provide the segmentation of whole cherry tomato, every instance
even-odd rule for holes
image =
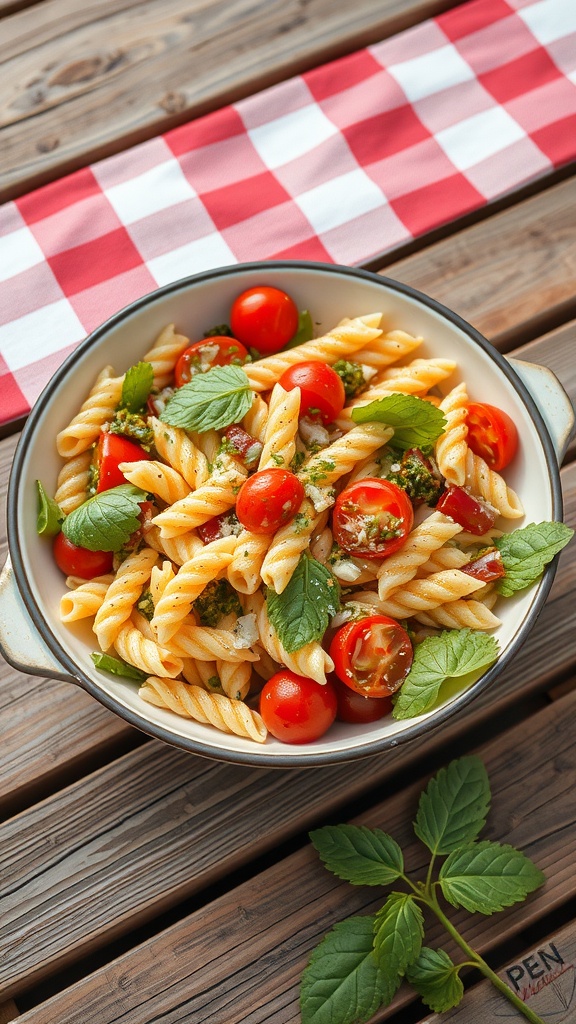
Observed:
[[[61,571],[68,576],[78,576],[87,580],[111,572],[113,564],[113,552],[94,551],[75,545],[61,531],[55,538],[53,545],[53,552],[56,563]]]
[[[388,480],[366,477],[355,482],[341,492],[336,501],[333,516],[333,535],[338,544],[346,553],[360,557],[382,559],[401,548],[412,528],[414,516],[412,505],[404,490]]]
[[[312,361],[305,361],[289,367],[279,378],[279,383],[287,392],[299,386],[301,394],[300,417],[320,415],[324,425],[333,422],[339,415],[344,407],[346,398],[344,386],[339,375],[328,364]]]
[[[269,732],[278,739],[286,743],[297,744],[315,741],[327,731],[336,718],[337,702],[335,691],[329,681],[323,685],[307,677],[301,676],[287,669],[283,669],[270,678],[265,684],[260,695],[259,711]]]
[[[247,290],[239,295],[233,302],[230,317],[230,323],[233,334],[248,347],[253,347],[260,353],[265,355],[279,352],[297,333],[299,316],[297,307],[290,296],[277,288],[269,286],[258,286]]]
[[[473,535],[480,536],[492,529],[496,520],[496,514],[486,505],[469,494],[467,490],[456,485],[449,485],[443,493],[437,503],[436,509],[452,519]]]
[[[474,453],[482,458],[492,470],[499,472],[507,466],[513,459],[518,449],[518,434],[516,426],[511,417],[501,409],[485,403],[468,403],[467,424],[468,428],[467,443]]]
[[[407,632],[395,620],[383,615],[373,615],[343,626],[338,630],[330,646],[330,656],[334,662],[336,674],[340,680],[357,693],[374,698],[388,697],[399,688],[410,670],[413,658],[413,648]]]
[[[126,479],[119,469],[119,464],[123,462],[132,462],[151,459],[150,454],[140,446],[121,435],[108,432],[101,432],[96,448],[93,461],[97,467],[98,475],[97,493],[101,492],[126,483]]]
[[[273,534],[282,526],[291,521],[298,511],[305,495],[304,488],[300,480],[290,471],[280,468],[272,468],[259,471],[245,481],[238,494],[236,506],[236,514],[243,528],[259,534]]]
[[[335,690],[337,699],[337,720],[352,724],[364,724],[376,721],[391,713],[392,709],[392,701],[388,698],[366,696],[353,690],[339,680],[335,673],[331,673],[330,680]]]
[[[184,350],[177,361],[175,368],[175,381],[177,388],[189,382],[196,373],[204,372],[215,366],[223,366],[232,363],[243,364],[249,354],[244,345],[234,338],[225,336],[213,336],[193,344]]]

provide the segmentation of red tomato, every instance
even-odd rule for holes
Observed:
[[[312,361],[305,361],[289,367],[279,378],[279,383],[287,392],[298,386],[301,390],[301,397],[300,416],[314,416],[319,414],[324,424],[332,423],[341,412],[345,404],[346,397],[343,383],[339,375],[328,364]]]
[[[485,403],[469,403],[467,417],[468,434],[467,439],[468,444],[474,453],[484,459],[491,469],[498,472],[505,468],[513,460],[518,448],[518,434],[516,426],[511,417],[501,409]]]
[[[392,482],[383,479],[367,477],[359,480],[343,490],[336,500],[333,516],[333,531],[336,542],[346,553],[361,557],[382,559],[402,547],[413,525],[413,507],[405,491]]]
[[[73,544],[61,531],[56,537],[53,544],[53,552],[56,563],[61,571],[66,575],[77,576],[87,580],[111,572],[113,564],[113,552],[93,551]]]
[[[239,424],[233,424],[224,431],[223,436],[230,445],[229,453],[240,460],[247,469],[253,469],[258,461],[262,452],[263,446],[261,442],[243,429]]]
[[[261,691],[259,711],[269,732],[278,739],[286,743],[297,744],[315,741],[325,733],[335,720],[337,709],[336,693],[329,681],[324,686],[309,678],[300,676],[285,668],[277,673],[268,680]]]
[[[394,620],[384,615],[373,615],[341,627],[333,639],[330,648],[330,655],[334,662],[336,674],[341,681],[358,693],[375,698],[388,697],[399,688],[410,670],[413,658],[413,649],[408,633]]]
[[[215,540],[239,531],[238,522],[236,517],[233,512],[225,512],[213,517],[197,527],[196,531],[204,543],[207,544]]]
[[[340,681],[333,672],[329,678],[336,692],[337,702],[337,720],[353,724],[363,724],[376,721],[392,712],[392,701],[388,698],[366,696],[355,691]]]
[[[278,352],[290,341],[297,332],[299,316],[297,307],[291,297],[279,289],[268,286],[260,286],[249,289],[238,296],[233,303],[230,316],[230,324],[234,335],[247,346],[255,348],[258,352],[266,355]]]
[[[436,509],[451,518],[469,532],[476,536],[481,536],[494,526],[496,519],[496,514],[488,506],[476,499],[463,488],[450,484],[443,493],[437,503]]]
[[[491,549],[479,557],[468,563],[461,568],[461,571],[485,583],[491,582],[502,577],[506,574],[500,551],[496,549]]]
[[[242,526],[254,533],[263,534],[271,534],[293,519],[300,507],[305,495],[303,486],[299,479],[290,471],[280,468],[272,468],[259,471],[245,481],[239,492],[236,505],[236,514]]]
[[[246,348],[235,338],[223,336],[209,337],[186,348],[177,361],[175,368],[175,381],[177,388],[189,382],[192,376],[200,372],[204,372],[215,366],[223,366],[232,363],[243,363],[249,354]]]
[[[101,492],[126,483],[126,479],[118,468],[120,463],[147,460],[151,458],[150,454],[138,445],[122,435],[105,432],[101,432],[95,451],[94,460],[98,469],[98,482],[95,493]]]

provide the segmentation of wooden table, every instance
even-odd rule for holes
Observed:
[[[485,836],[521,847],[546,872],[547,884],[524,903],[492,918],[467,918],[465,934],[498,970],[515,964],[509,980],[539,988],[563,961],[561,977],[543,987],[535,1007],[555,1021],[576,1021],[576,997],[569,984],[576,955],[575,711],[576,544],[564,550],[549,601],[527,643],[496,685],[441,730],[369,761],[301,771],[252,769],[210,762],[147,739],[71,685],[22,675],[0,664],[1,810],[0,1022],[17,1019],[24,1024],[146,1024],[153,1021],[222,1024],[297,1023],[299,979],[311,950],[335,921],[373,907],[374,893],[340,883],[323,869],[308,840],[308,830],[325,822],[353,821],[383,827],[407,847],[413,866],[421,859],[410,825],[418,794],[429,774],[463,752],[478,751],[489,770],[494,800]],[[0,75],[3,117],[0,135],[5,199],[280,79],[416,23],[453,5],[431,0],[317,0],[250,3],[246,0],[108,0],[105,6],[69,0],[0,0],[3,65]],[[482,331],[499,350],[551,367],[573,399],[576,395],[576,183],[572,165],[372,265],[444,302]],[[492,1020],[504,1007],[481,982],[450,1017],[462,1024]],[[404,987],[391,1007],[374,1018],[396,1022],[434,1020]],[[562,471],[566,522],[576,525],[576,445],[571,444]],[[4,495],[17,434],[0,441],[1,486]],[[4,518],[0,536],[3,553],[6,541]]]

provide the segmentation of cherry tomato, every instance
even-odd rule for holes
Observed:
[[[366,477],[355,482],[341,492],[336,501],[333,516],[333,531],[336,542],[347,553],[361,557],[382,559],[401,548],[412,528],[414,516],[411,502],[404,490],[388,480]]]
[[[497,549],[491,549],[480,556],[462,567],[461,571],[485,583],[489,583],[506,575],[505,570],[502,560],[501,552]]]
[[[492,529],[496,520],[496,514],[486,505],[472,496],[465,489],[455,485],[449,485],[443,493],[437,503],[436,509],[452,519],[473,535],[480,536]]]
[[[337,702],[335,691],[329,681],[324,685],[306,677],[300,676],[285,668],[277,673],[268,680],[261,691],[259,708],[260,713],[269,732],[278,739],[286,743],[297,744],[315,741],[327,731],[336,718]]]
[[[358,693],[375,698],[388,697],[399,688],[410,670],[413,658],[413,649],[408,633],[394,620],[384,615],[373,615],[341,627],[333,639],[330,648],[330,655],[334,662],[336,674],[341,681]]]
[[[56,537],[53,544],[53,550],[55,561],[59,568],[65,575],[78,576],[87,580],[111,572],[113,564],[113,552],[93,551],[73,544],[61,531]]]
[[[119,464],[123,462],[132,462],[151,459],[150,454],[138,445],[122,435],[106,432],[102,432],[99,437],[94,456],[94,461],[98,470],[98,482],[95,493],[101,492],[126,483],[126,479],[119,469]]]
[[[230,323],[233,334],[248,347],[252,347],[264,355],[278,353],[297,333],[299,316],[297,307],[291,297],[279,289],[268,286],[259,286],[247,290],[238,296],[233,303],[230,316]]]
[[[271,534],[293,519],[300,507],[305,495],[302,483],[292,472],[281,468],[271,468],[259,471],[245,481],[239,492],[236,505],[236,514],[242,526],[254,533],[263,534]]]
[[[353,724],[363,724],[376,721],[392,712],[392,701],[388,698],[366,696],[355,691],[340,681],[334,672],[330,676],[330,680],[335,689],[337,700],[337,720]]]
[[[223,436],[229,444],[229,453],[238,458],[247,469],[253,469],[258,461],[262,452],[263,446],[261,442],[243,429],[239,424],[233,424],[224,431]]]
[[[233,337],[219,336],[214,336],[193,344],[184,350],[177,362],[175,368],[175,381],[177,388],[189,382],[192,376],[199,372],[203,372],[215,366],[223,366],[232,363],[243,363],[249,354],[245,346]]]
[[[199,525],[196,530],[202,541],[206,544],[225,536],[239,532],[238,521],[234,513],[228,511],[213,517],[204,523]]]
[[[279,378],[279,383],[287,392],[298,386],[301,390],[301,396],[300,417],[320,415],[324,425],[333,422],[341,412],[345,404],[346,397],[343,383],[339,375],[328,364],[312,361],[305,361],[289,367]]]
[[[505,468],[513,459],[518,449],[518,434],[516,426],[511,417],[501,409],[485,403],[468,403],[467,422],[468,429],[467,442],[472,451],[486,461],[490,469],[498,472]]]

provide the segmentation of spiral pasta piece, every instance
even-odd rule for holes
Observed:
[[[57,434],[56,443],[58,454],[65,458],[73,458],[89,448],[97,439],[104,424],[112,419],[121,397],[124,375],[112,378],[113,369],[108,366],[99,374],[93,387],[79,411],[65,428]]]
[[[466,474],[466,457],[468,448],[466,440],[468,431],[467,424],[467,410],[468,398],[466,385],[462,383],[451,390],[442,400],[439,407],[446,417],[446,427],[444,433],[436,440],[435,455],[439,470],[449,483],[459,486],[464,486]]]
[[[96,615],[93,628],[103,652],[112,646],[121,627],[130,617],[133,608],[140,596],[143,588],[149,580],[152,568],[158,560],[158,553],[147,547],[129,556],[119,566],[114,581],[110,584],[103,602]]]
[[[66,516],[86,500],[92,454],[90,450],[86,450],[72,458],[68,459],[61,468],[58,475],[54,499]]]
[[[454,370],[456,365],[453,361],[445,359],[417,359],[407,366],[387,369],[381,376],[370,388],[348,402],[338,419],[338,424],[350,418],[352,409],[364,406],[376,400],[394,393],[412,394],[417,396],[421,396],[432,387],[448,377]]]
[[[163,329],[150,348],[143,357],[143,361],[148,362],[152,365],[154,375],[153,382],[154,386],[160,390],[172,383],[175,366],[180,355],[190,344],[189,338],[176,332],[174,324],[168,324]]]
[[[182,476],[191,489],[197,488],[207,480],[209,475],[208,458],[198,448],[182,428],[171,426],[162,422],[155,417],[150,417],[149,422],[153,433],[154,445],[159,456]]]
[[[250,689],[252,673],[252,668],[250,663],[245,661],[240,663],[235,663],[227,661],[217,661],[217,671],[224,694],[232,700],[243,700],[247,695]]]
[[[431,553],[429,558],[418,568],[418,576],[426,576],[447,569],[460,569],[471,560],[470,555],[459,548],[454,546],[445,546]]]
[[[462,572],[458,569],[440,571],[422,579],[413,579],[398,591],[381,603],[382,613],[395,618],[407,618],[422,611],[426,611],[467,596],[483,586],[482,582]]]
[[[183,623],[168,642],[167,646],[175,653],[184,658],[191,658],[201,661],[208,661],[215,660],[237,664],[244,662],[252,662],[258,660],[258,655],[248,648],[238,648],[234,646],[235,634],[230,630],[212,627],[199,626],[194,624]]]
[[[62,596],[60,600],[60,620],[67,623],[95,616],[103,602],[111,582],[115,578],[111,575],[97,577],[89,581],[84,581]]]
[[[260,743],[265,742],[267,731],[259,714],[251,710],[243,701],[233,700],[220,694],[210,693],[200,687],[174,680],[168,681],[152,676],[139,688],[139,696],[144,700],[159,707],[167,708],[182,716],[205,724],[209,724],[224,732],[248,738]]]
[[[260,394],[255,394],[251,407],[245,415],[242,421],[242,426],[244,430],[259,441],[264,442],[267,419],[268,419],[268,405]]]
[[[485,605],[479,601],[473,599],[469,600],[457,600],[440,607],[416,614],[414,618],[420,623],[431,627],[453,629],[468,628],[476,630],[487,631],[494,629],[501,624],[501,620]]]
[[[520,518],[525,514],[521,501],[514,491],[508,486],[502,476],[489,468],[485,461],[468,449],[466,460],[466,485],[474,494],[490,504],[503,518]]]
[[[261,567],[260,575],[263,582],[280,594],[286,588],[304,550],[308,549],[312,534],[318,529],[323,527],[327,519],[327,512],[316,513],[312,501],[305,499],[297,516],[290,522],[278,530],[274,535]]]
[[[301,395],[300,388],[295,388],[287,392],[280,384],[276,384],[270,397],[269,408],[264,437],[264,446],[260,457],[258,470],[279,467],[288,468],[295,453],[296,448],[295,439],[298,428],[298,419],[300,408]]]
[[[204,548],[204,544],[195,532],[191,531],[172,538],[161,538],[159,528],[152,525],[146,533],[146,541],[148,545],[161,554],[165,555],[173,563],[180,566],[187,562]]]
[[[355,352],[355,361],[378,371],[406,357],[422,344],[424,338],[413,336],[402,330],[393,330],[383,334],[373,342]]]
[[[314,485],[320,483],[322,487],[330,486],[353,469],[357,462],[367,458],[391,439],[394,429],[383,424],[371,422],[357,425],[320,452],[310,458],[298,475],[306,487],[307,483]]]
[[[272,540],[271,535],[259,535],[245,529],[240,532],[232,560],[227,570],[227,578],[235,590],[243,594],[254,594],[261,584],[261,571],[263,562]]]
[[[181,566],[175,576],[167,585],[155,609],[151,624],[160,644],[165,644],[172,638],[191,609],[192,604],[210,582],[226,569],[231,560],[237,541],[236,537],[232,536],[216,540],[204,546],[202,550]]]
[[[439,512],[434,512],[411,531],[400,550],[392,554],[382,561],[377,573],[378,581],[378,593],[381,600],[385,600],[393,593],[415,577],[419,567],[426,563],[430,556],[449,540],[461,531],[461,526]]]
[[[120,463],[118,468],[127,481],[147,492],[151,492],[164,502],[171,504],[184,498],[190,493],[191,489],[179,472],[170,466],[155,460],[140,460]]]
[[[250,599],[250,608],[256,615],[257,626],[261,644],[272,659],[298,674],[309,677],[321,684],[326,684],[326,674],[334,670],[333,661],[318,642],[309,643],[297,651],[289,653],[285,650],[268,618],[265,602],[261,594],[255,594]]]
[[[237,492],[247,476],[247,469],[225,454],[218,457],[213,473],[207,482],[154,517],[151,522],[159,527],[161,538],[171,538],[187,532],[214,517],[232,508],[235,504]]]
[[[164,677],[173,678],[181,674],[183,666],[182,660],[170,651],[162,647],[152,640],[144,636],[132,622],[127,622],[120,629],[114,641],[114,647],[118,655],[125,661],[144,672]]]

